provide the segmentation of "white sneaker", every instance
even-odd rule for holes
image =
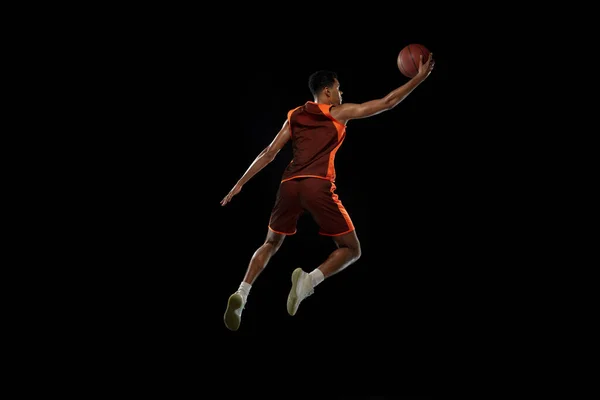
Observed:
[[[314,289],[312,284],[312,280],[308,273],[304,272],[301,268],[296,268],[292,274],[292,285],[287,302],[287,310],[290,316],[295,315],[302,300],[314,293]]]
[[[227,328],[233,331],[237,331],[240,325],[241,321],[241,315],[245,305],[244,297],[237,291],[229,297],[228,301],[227,308],[224,315],[224,322]]]

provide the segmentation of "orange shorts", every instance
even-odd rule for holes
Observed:
[[[320,228],[319,234],[330,236],[335,236],[345,234],[355,229],[350,217],[338,197],[334,192],[336,188],[335,184],[329,180],[309,177],[292,179],[281,183],[277,193],[275,204],[272,210],[269,223],[269,229],[280,234],[291,235],[295,233],[298,219],[305,212],[310,213]]]

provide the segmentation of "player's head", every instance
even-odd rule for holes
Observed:
[[[311,74],[308,81],[309,88],[316,102],[324,102],[337,105],[342,104],[342,93],[339,89],[340,86],[337,75],[335,72],[327,70],[320,70]]]

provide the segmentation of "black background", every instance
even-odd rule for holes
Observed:
[[[491,292],[497,291],[508,249],[516,245],[499,228],[510,220],[511,193],[502,190],[501,140],[481,121],[487,102],[486,93],[497,84],[478,80],[451,20],[438,27],[420,23],[342,26],[333,15],[314,15],[314,23],[246,24],[235,33],[170,24],[170,32],[131,50],[143,56],[120,77],[129,83],[120,102],[132,104],[129,113],[133,134],[122,140],[120,178],[119,227],[112,227],[120,249],[126,248],[129,256],[116,268],[113,288],[125,302],[117,306],[122,323],[131,328],[131,346],[149,345],[162,355],[172,354],[210,370],[210,377],[231,376],[235,380],[275,373],[280,378],[306,372],[309,387],[344,378],[371,389],[368,393],[399,393],[398,380],[425,379],[443,364],[463,361],[461,353],[478,354],[478,348],[503,329],[493,321],[503,317]],[[224,208],[219,203],[281,127],[289,110],[311,99],[307,77],[318,68],[337,71],[345,103],[358,103],[381,97],[409,80],[398,71],[397,55],[409,43],[420,43],[433,52],[436,63],[431,76],[394,109],[373,117],[348,122],[346,140],[336,155],[337,193],[353,220],[362,248],[361,260],[321,283],[292,318],[285,310],[292,269],[314,270],[335,248],[332,239],[317,234],[318,228],[308,215],[299,221],[297,234],[289,237],[253,285],[237,332],[228,331],[222,320],[228,297],[238,288],[253,252],[262,244],[281,175],[291,156],[290,144]]]

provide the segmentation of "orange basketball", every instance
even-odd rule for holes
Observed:
[[[423,55],[423,63],[425,63],[428,59],[430,52],[426,47],[420,44],[409,44],[402,49],[397,57],[397,61],[398,67],[401,73],[406,77],[411,78],[415,76],[418,72],[418,70],[420,55]]]

